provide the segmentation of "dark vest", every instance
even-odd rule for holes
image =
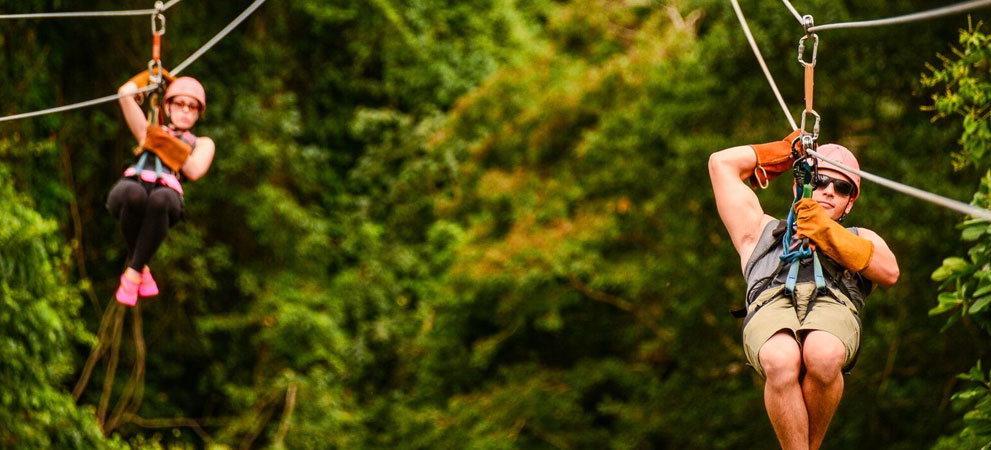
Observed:
[[[747,282],[747,295],[746,302],[748,306],[766,289],[785,284],[789,265],[781,262],[780,257],[783,253],[782,236],[785,230],[786,221],[776,220],[769,223],[763,231],[753,252],[744,269],[744,275]],[[873,289],[873,283],[858,273],[852,273],[819,251],[827,290],[833,297],[842,300],[841,296],[851,301],[858,312],[864,307],[865,299]],[[808,258],[800,265],[798,282],[814,281],[812,258]],[[853,233],[858,234],[857,227],[846,228]]]

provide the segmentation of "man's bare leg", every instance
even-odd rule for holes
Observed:
[[[811,331],[803,342],[803,359],[807,372],[802,385],[802,389],[808,414],[809,448],[813,450],[818,449],[822,443],[831,420],[835,413],[842,397],[844,386],[844,380],[841,372],[846,353],[845,347],[839,338],[830,333],[822,331]]]
[[[809,417],[799,378],[802,360],[802,351],[791,332],[783,330],[771,337],[760,349],[758,358],[766,376],[764,394],[765,406],[776,435],[783,450],[809,449]]]

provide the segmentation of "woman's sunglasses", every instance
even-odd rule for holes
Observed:
[[[197,102],[193,102],[173,101],[169,104],[173,105],[180,110],[188,112],[189,111],[194,111],[198,113],[200,110],[200,106]]]
[[[818,174],[814,180],[814,188],[824,188],[831,183],[833,184],[835,192],[840,195],[849,196],[854,192],[855,187],[852,183],[845,180],[835,178],[822,174]]]

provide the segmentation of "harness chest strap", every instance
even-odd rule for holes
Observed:
[[[181,133],[170,128],[163,128],[156,125],[151,125],[146,140],[146,148],[151,151],[144,152],[142,148],[137,162],[124,171],[123,176],[128,177],[138,176],[142,181],[161,184],[170,188],[183,195],[183,190],[177,174],[181,164],[174,168],[165,161],[170,170],[166,171],[162,166],[163,158],[159,153],[160,149],[147,143],[154,132],[157,137],[166,134],[172,141],[177,141],[188,149],[187,151],[179,147],[180,151],[188,157],[195,145],[196,137],[187,131]],[[146,169],[148,163],[149,154],[154,161],[154,170]],[[151,132],[154,126],[155,131]]]
[[[791,261],[784,261],[778,257],[783,250],[781,237],[787,225],[787,221],[780,220],[768,224],[746,266],[744,273],[747,283],[746,301],[743,308],[730,311],[736,318],[744,318],[747,313],[747,308],[764,290],[779,286],[785,287],[786,275],[790,270]],[[821,279],[825,287],[823,293],[836,297],[840,295],[851,301],[858,310],[863,306],[864,300],[873,289],[873,284],[859,273],[850,272],[825,255],[819,254],[820,261]],[[799,271],[795,279],[812,279],[815,272],[815,259],[810,267]],[[847,228],[852,234],[857,234],[856,228]]]

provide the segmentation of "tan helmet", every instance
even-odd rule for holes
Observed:
[[[844,147],[833,143],[818,146],[817,152],[824,157],[838,162],[844,165],[855,169],[859,171],[860,167],[858,161],[851,151]],[[855,192],[851,196],[851,201],[855,200],[859,197],[861,190],[861,177],[857,174],[848,170],[841,168],[822,159],[818,159],[818,166],[820,169],[824,168],[834,170],[849,178],[856,188]]]
[[[201,83],[194,78],[186,76],[183,76],[170,83],[166,91],[164,101],[168,102],[174,97],[181,95],[185,95],[194,98],[199,102],[201,115],[205,111],[206,105],[206,98],[205,91]]]

